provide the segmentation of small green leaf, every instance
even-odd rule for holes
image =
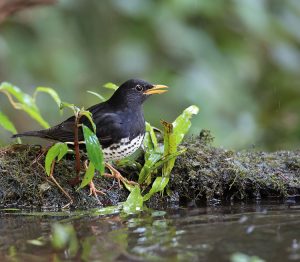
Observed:
[[[125,203],[124,201],[123,207],[123,211],[128,214],[133,214],[141,211],[143,207],[143,198],[141,194],[140,188],[137,186],[135,186],[132,190],[127,199]]]
[[[94,95],[100,99],[100,101],[105,101],[106,100],[103,96],[96,92],[90,91],[86,91],[89,93],[93,95]]]
[[[83,125],[82,126],[83,132],[86,145],[87,152],[89,160],[90,160],[98,171],[103,175],[105,167],[104,162],[104,157],[101,146],[97,137],[96,134],[91,131],[87,126]]]
[[[89,184],[92,180],[94,176],[95,172],[95,168],[92,162],[89,162],[89,165],[87,169],[83,179],[80,186],[79,187],[80,190],[82,188]]]
[[[49,94],[54,100],[60,109],[61,101],[61,100],[59,96],[55,90],[51,88],[47,87],[37,87],[34,93],[33,97],[34,101],[36,101],[36,97],[38,93],[43,92]]]
[[[190,120],[192,116],[198,114],[199,110],[199,109],[197,106],[193,105],[184,110],[182,114],[179,116],[177,118],[173,123],[173,132],[176,138],[176,145],[179,145],[181,142],[184,136],[188,131],[191,126],[191,122]]]
[[[114,90],[117,90],[118,88],[119,87],[115,84],[111,82],[109,82],[105,84],[104,83],[103,87]]]
[[[45,169],[48,176],[50,175],[51,170],[51,166],[56,157],[59,162],[67,152],[68,150],[68,146],[64,143],[59,142],[59,143],[54,144],[48,151],[45,160]]]
[[[172,154],[176,153],[177,149],[176,138],[173,133],[173,124],[169,123],[165,121],[161,121],[164,127],[164,156],[172,155]],[[174,165],[175,159],[170,159],[169,161],[164,164],[163,171],[163,176],[168,176],[170,173]]]
[[[14,96],[20,103],[25,105],[30,108],[31,108],[35,111],[38,111],[38,109],[34,102],[33,98],[29,95],[25,93],[19,88],[9,83],[5,82],[2,82],[0,86],[0,91],[4,92],[7,96],[7,92],[10,95]],[[9,101],[13,104],[14,101]],[[11,98],[10,96],[9,99]]]
[[[157,139],[153,128],[147,121],[146,123],[146,132],[148,132],[150,136],[152,144],[153,144],[153,149],[156,150],[156,149],[158,146],[158,144]]]
[[[154,151],[150,152],[149,157],[145,163],[140,173],[139,174],[138,184],[142,184],[147,180],[151,173],[151,169],[154,165],[157,162],[161,159],[162,155],[163,154]]]
[[[93,132],[96,133],[96,125],[95,125],[93,120],[92,117],[92,113],[88,111],[81,109],[80,111],[80,115],[83,116],[87,117],[91,124],[93,129]]]
[[[144,194],[143,200],[146,201],[154,194],[161,191],[162,192],[168,183],[169,181],[169,177],[156,177],[155,181],[154,181],[150,190],[145,196]]]
[[[62,109],[68,108],[72,110],[74,114],[75,115],[76,115],[80,112],[80,108],[79,108],[73,104],[65,102],[61,102],[59,108],[60,110],[64,110]]]
[[[8,131],[14,134],[17,133],[16,129],[13,123],[9,120],[7,116],[0,111],[0,126],[1,126]]]
[[[44,120],[40,113],[38,108],[35,103],[34,99],[29,95],[21,91],[21,89],[8,83],[5,82],[0,85],[0,92],[2,92],[7,96],[9,101],[14,108],[16,109],[25,111],[28,115],[38,122],[39,124],[45,128],[49,128],[49,124]],[[16,98],[18,102],[15,102],[13,99],[14,96]]]

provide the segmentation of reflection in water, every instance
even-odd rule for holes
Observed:
[[[63,214],[51,213],[44,217],[40,212],[38,216],[31,216],[2,210],[0,214],[0,261],[10,260],[19,261],[65,261],[69,260],[88,261],[155,261],[163,259],[165,261],[229,261],[232,254],[239,252],[252,256],[257,256],[267,261],[291,261],[300,260],[300,206],[295,205],[290,207],[283,205],[257,204],[255,205],[236,205],[224,207],[182,208],[165,211],[151,211],[127,217],[116,214],[108,216],[100,216],[93,213],[67,213]],[[50,239],[51,227],[56,222],[73,226],[76,232],[74,237],[79,241],[74,254],[67,244],[62,250],[52,248]]]

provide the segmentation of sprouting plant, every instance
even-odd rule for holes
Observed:
[[[62,102],[60,106],[61,109],[68,108],[72,110],[75,116],[74,121],[74,141],[67,142],[63,143],[59,142],[54,144],[48,151],[45,160],[45,168],[47,175],[53,179],[53,171],[55,162],[61,160],[64,155],[69,151],[73,152],[74,151],[67,146],[71,144],[74,148],[75,156],[75,168],[78,177],[81,168],[79,144],[85,144],[86,149],[89,162],[88,166],[86,167],[86,171],[81,183],[79,189],[84,187],[89,184],[92,180],[97,169],[103,175],[105,167],[104,160],[104,156],[98,139],[96,135],[96,127],[93,121],[91,113],[83,108],[79,108],[72,104]],[[80,123],[80,119],[85,116],[90,122],[92,126],[93,131],[85,125]],[[84,141],[79,141],[79,128],[82,128],[83,138],[84,136]],[[72,199],[66,192],[62,190],[65,195],[69,198],[72,204]]]
[[[146,133],[144,141],[145,153],[145,163],[139,174],[139,185],[145,190],[150,184],[151,186],[149,191],[142,196],[142,192],[138,186],[132,189],[130,194],[123,206],[124,213],[133,213],[142,210],[143,202],[149,200],[151,196],[158,192],[163,192],[169,181],[171,172],[174,166],[176,157],[184,152],[185,149],[178,150],[178,146],[182,141],[185,135],[188,131],[191,125],[190,119],[193,115],[197,114],[199,110],[198,107],[193,105],[184,110],[182,114],[176,118],[176,119],[172,124],[165,121],[161,121],[164,128],[163,134],[164,140],[163,144],[158,143],[153,127],[150,124],[146,123]],[[153,182],[152,174],[162,165],[162,175],[157,175]]]

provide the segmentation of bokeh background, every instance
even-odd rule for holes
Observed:
[[[88,90],[96,91],[108,97],[112,93],[101,86],[110,81],[119,84],[130,78],[140,78],[155,83],[165,84],[171,87],[167,94],[153,97],[145,105],[146,119],[158,127],[160,118],[171,122],[187,106],[194,104],[200,107],[200,114],[193,119],[192,133],[197,134],[203,128],[210,129],[214,136],[216,145],[236,149],[248,149],[254,147],[265,150],[296,149],[300,147],[300,0],[170,0],[166,1],[150,0],[118,0],[102,1],[96,0],[82,1],[60,0],[56,5],[32,8],[19,12],[0,24],[0,81],[9,81],[32,95],[35,86],[47,86],[55,88],[63,100],[87,107],[98,102],[97,98],[86,92]],[[0,94],[0,109],[12,118],[19,131],[41,128],[37,124],[23,113],[12,109],[5,96]],[[51,98],[40,94],[39,103],[44,117],[52,124],[56,124],[63,119]],[[1,128],[0,133],[0,144],[10,143],[10,135]]]

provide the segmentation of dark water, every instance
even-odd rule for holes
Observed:
[[[238,252],[251,256],[256,256],[267,261],[300,261],[300,205],[295,204],[291,206],[279,203],[240,204],[223,207],[182,208],[170,210],[147,211],[140,214],[125,217],[116,213],[108,216],[99,215],[99,211],[94,210],[90,212],[42,213],[32,213],[9,210],[0,210],[0,261],[237,261],[229,258],[234,254]],[[60,250],[54,249],[50,241],[51,227],[55,222],[59,222],[63,225],[72,225],[76,231],[75,236],[78,245],[73,252],[68,248]]]

